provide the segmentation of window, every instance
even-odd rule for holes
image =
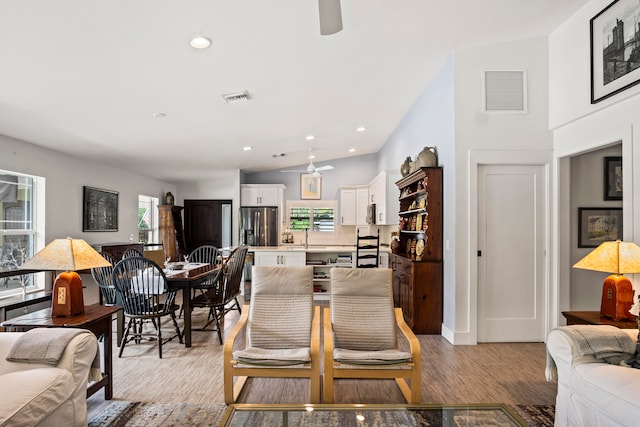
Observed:
[[[303,231],[308,228],[310,233],[314,232],[323,233],[334,232],[335,224],[335,216],[337,204],[335,200],[316,201],[302,200],[287,200],[288,228],[292,231]]]
[[[142,195],[139,195],[138,224],[138,241],[146,244],[159,242],[159,229],[158,225],[159,221],[159,215],[157,207],[160,198]]]
[[[40,215],[37,214],[36,204],[39,199],[44,205],[44,194],[37,194],[38,180],[44,189],[44,179],[0,170],[0,272],[17,270],[19,266],[43,247],[44,239],[44,209],[40,209]],[[38,289],[44,286],[42,275],[28,275],[9,276],[0,278],[0,296],[8,295]]]

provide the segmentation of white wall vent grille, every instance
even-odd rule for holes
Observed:
[[[222,96],[228,104],[243,102],[247,101],[250,99],[248,93],[245,91],[241,92],[239,92],[224,94]]]
[[[486,70],[483,75],[483,110],[487,112],[527,113],[526,71],[522,70]]]

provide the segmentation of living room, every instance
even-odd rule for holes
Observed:
[[[640,153],[632,148],[638,145],[640,86],[633,86],[595,103],[590,100],[591,75],[589,22],[609,5],[609,1],[593,0],[586,2],[551,32],[528,38],[467,46],[449,53],[429,82],[414,96],[415,101],[377,152],[340,159],[325,159],[317,164],[331,163],[336,169],[323,175],[323,198],[336,199],[339,185],[366,185],[380,170],[396,172],[407,156],[414,156],[426,146],[436,146],[444,173],[445,251],[443,336],[454,345],[474,345],[480,342],[477,329],[478,283],[477,252],[481,242],[477,229],[477,170],[484,165],[539,165],[545,169],[545,225],[543,250],[546,256],[542,279],[544,306],[542,321],[542,340],[553,327],[565,324],[561,312],[568,310],[598,310],[602,273],[576,272],[571,267],[585,252],[577,248],[577,214],[573,200],[576,182],[571,159],[603,149],[601,157],[620,154],[625,171],[623,177],[624,199],[614,205],[623,207],[623,240],[640,241],[640,227],[636,226],[635,177],[632,170],[640,164]],[[204,179],[165,180],[104,163],[98,158],[79,157],[65,150],[64,140],[56,141],[57,149],[45,148],[34,142],[0,135],[0,169],[46,178],[45,241],[67,236],[84,239],[91,244],[129,241],[130,234],[137,235],[138,195],[161,197],[168,192],[174,193],[178,206],[186,199],[230,199],[235,207],[240,206],[240,183],[286,183],[285,199],[298,199],[299,188],[293,177],[275,170],[260,172],[245,172],[241,168],[211,173]],[[526,70],[528,114],[489,114],[482,111],[482,75],[485,70]],[[89,186],[119,191],[120,226],[118,232],[107,233],[82,232],[82,186]],[[593,190],[592,206],[613,205],[599,203],[601,192]],[[577,280],[594,282],[589,290]],[[518,250],[518,242],[506,242],[506,246]],[[586,297],[574,300],[582,291]],[[305,163],[290,166],[305,167]]]

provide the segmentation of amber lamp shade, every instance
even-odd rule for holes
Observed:
[[[622,274],[627,273],[640,273],[640,248],[635,243],[618,241],[604,242],[573,266],[575,268],[613,273],[604,280],[603,286],[600,315],[616,320],[631,319],[635,317],[628,312],[633,304],[634,291],[630,280]]]
[[[51,317],[71,317],[84,313],[84,307],[82,281],[76,270],[84,270],[93,268],[110,266],[110,263],[83,240],[67,238],[54,240],[32,258],[21,265],[19,269],[40,270],[65,270],[56,277],[53,288]]]

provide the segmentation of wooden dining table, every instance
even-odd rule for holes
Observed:
[[[190,302],[191,298],[192,290],[195,286],[199,285],[210,279],[217,280],[218,277],[222,270],[221,265],[208,264],[206,265],[181,271],[173,271],[166,273],[167,285],[170,290],[182,290],[182,299],[184,322],[184,341],[185,347],[191,347],[192,336],[191,317],[192,310]]]
[[[184,321],[184,328],[183,335],[185,347],[191,347],[192,343],[192,318],[191,320],[192,309],[190,304],[192,289],[208,280],[217,280],[218,276],[222,270],[221,264],[207,264],[199,266],[188,268],[181,270],[165,270],[165,274],[167,282],[167,286],[169,290],[182,290],[182,301]],[[117,315],[117,343],[120,344],[125,329],[124,314],[121,309]]]

